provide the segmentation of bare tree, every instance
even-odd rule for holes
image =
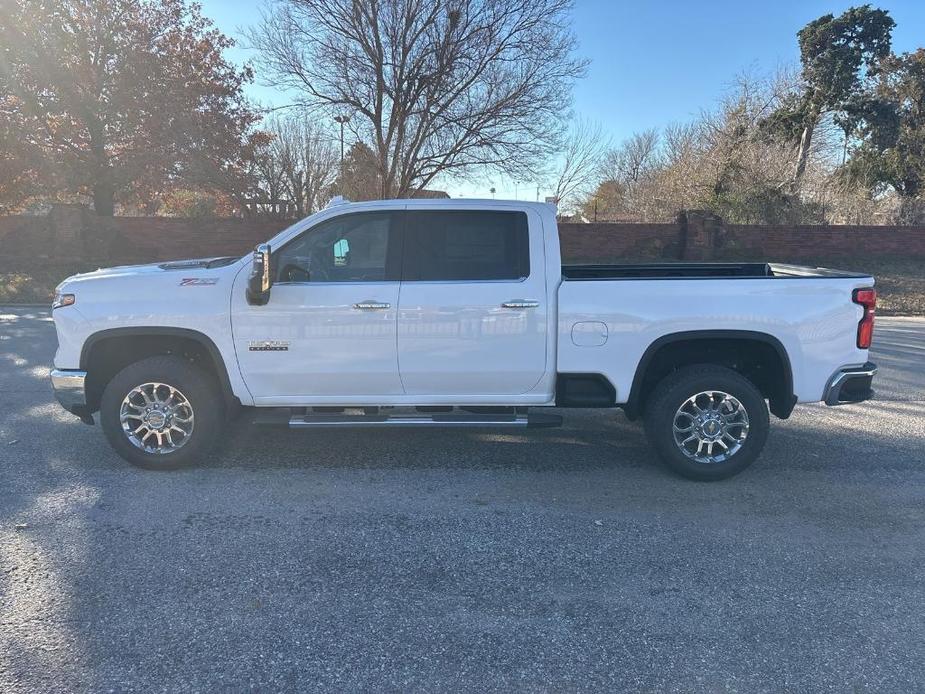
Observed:
[[[440,173],[463,174],[488,167],[519,178],[527,178],[544,159],[561,128],[561,122],[568,109],[572,82],[584,74],[586,63],[573,57],[576,41],[567,26],[572,0],[271,0],[263,12],[261,23],[248,34],[252,45],[260,50],[265,77],[298,93],[303,106],[333,115],[351,113],[350,127],[359,140],[369,143],[376,155],[382,197],[398,197],[425,186]]]
[[[300,217],[314,212],[323,206],[337,174],[338,166],[338,155],[332,137],[303,115],[277,119],[271,122],[270,131],[274,138],[271,147],[279,166],[285,195],[294,204],[296,213]]]
[[[650,222],[666,222],[675,219],[679,211],[686,209],[709,209],[732,223],[884,223],[897,215],[897,200],[886,190],[863,185],[864,171],[856,179],[846,175],[842,163],[847,156],[844,130],[831,112],[814,122],[812,141],[806,148],[799,189],[793,187],[794,138],[781,131],[774,119],[805,88],[799,74],[784,69],[769,77],[750,74],[740,75],[720,103],[688,123],[666,127],[661,133],[647,132],[633,136],[608,154],[597,186],[582,206],[588,219],[627,218]],[[852,164],[857,167],[864,163],[856,160]]]
[[[580,198],[588,196],[598,178],[604,156],[609,146],[609,142],[604,136],[600,125],[579,118],[566,139],[561,154],[561,161],[556,171],[556,178],[554,188],[554,195],[557,205],[565,209],[570,209],[580,203]]]
[[[682,209],[698,206],[694,201],[699,199],[702,174],[699,170],[703,149],[697,125],[693,123],[668,125],[661,136],[657,164],[646,168],[643,176],[634,183],[628,194],[628,207],[643,221],[663,222],[673,220]]]
[[[621,185],[599,190],[599,197],[611,191],[629,215],[644,221],[670,221],[683,209],[709,208],[732,222],[787,222],[811,214],[811,205],[788,191],[793,169],[791,143],[770,136],[760,125],[792,91],[792,81],[785,73],[769,79],[761,79],[747,75],[739,77],[734,87],[716,109],[704,112],[691,123],[667,127],[660,136],[652,131],[636,134],[608,155],[604,177]],[[813,171],[824,169],[828,154],[822,137],[811,161]],[[598,207],[616,207],[614,200],[597,199]]]
[[[319,127],[301,114],[284,117],[274,117],[265,124],[266,142],[255,157],[254,176],[257,181],[257,194],[254,203],[258,204],[261,211],[283,216],[305,216],[321,208],[328,196],[338,171],[338,156],[332,135]]]
[[[254,188],[244,212],[264,214],[268,212],[288,216],[287,210],[279,210],[280,205],[287,208],[289,201],[284,199],[284,186],[285,174],[271,138],[256,154],[252,166],[252,177],[254,181]]]
[[[608,151],[604,159],[603,172],[608,179],[616,181],[625,185],[636,183],[658,164],[659,148],[659,135],[657,130],[650,129],[633,135],[618,146]]]

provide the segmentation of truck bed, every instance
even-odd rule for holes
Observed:
[[[563,280],[571,281],[642,279],[668,279],[727,278],[750,279],[785,278],[860,278],[866,275],[833,269],[772,263],[654,263],[650,264],[600,264],[562,265]]]

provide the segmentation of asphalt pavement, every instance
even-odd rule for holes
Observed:
[[[109,449],[98,426],[86,426],[57,407],[46,379],[56,342],[47,310],[0,307],[0,691],[578,691],[925,691],[925,319],[879,319],[872,359],[880,363],[876,401],[849,407],[800,406],[786,423],[775,419],[764,455],[747,472],[723,483],[701,484],[673,477],[656,462],[638,426],[611,411],[566,411],[564,428],[514,433],[483,431],[285,431],[238,424],[216,454],[192,469],[164,474],[132,469]]]

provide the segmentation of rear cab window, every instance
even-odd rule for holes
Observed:
[[[521,281],[530,275],[528,219],[526,213],[517,211],[409,210],[406,215],[402,276],[403,281]]]

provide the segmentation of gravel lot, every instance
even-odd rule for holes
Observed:
[[[670,476],[652,459],[639,428],[613,412],[566,412],[566,427],[519,434],[466,431],[278,431],[238,425],[220,454],[189,471],[156,474],[131,469],[108,448],[98,427],[85,426],[54,404],[47,375],[56,340],[47,311],[0,307],[0,691],[400,690],[433,692],[450,690],[921,691],[925,688],[925,319],[880,319],[873,359],[881,364],[877,400],[854,408],[799,407],[789,422],[775,421],[764,457],[743,475],[723,483],[697,484]]]

